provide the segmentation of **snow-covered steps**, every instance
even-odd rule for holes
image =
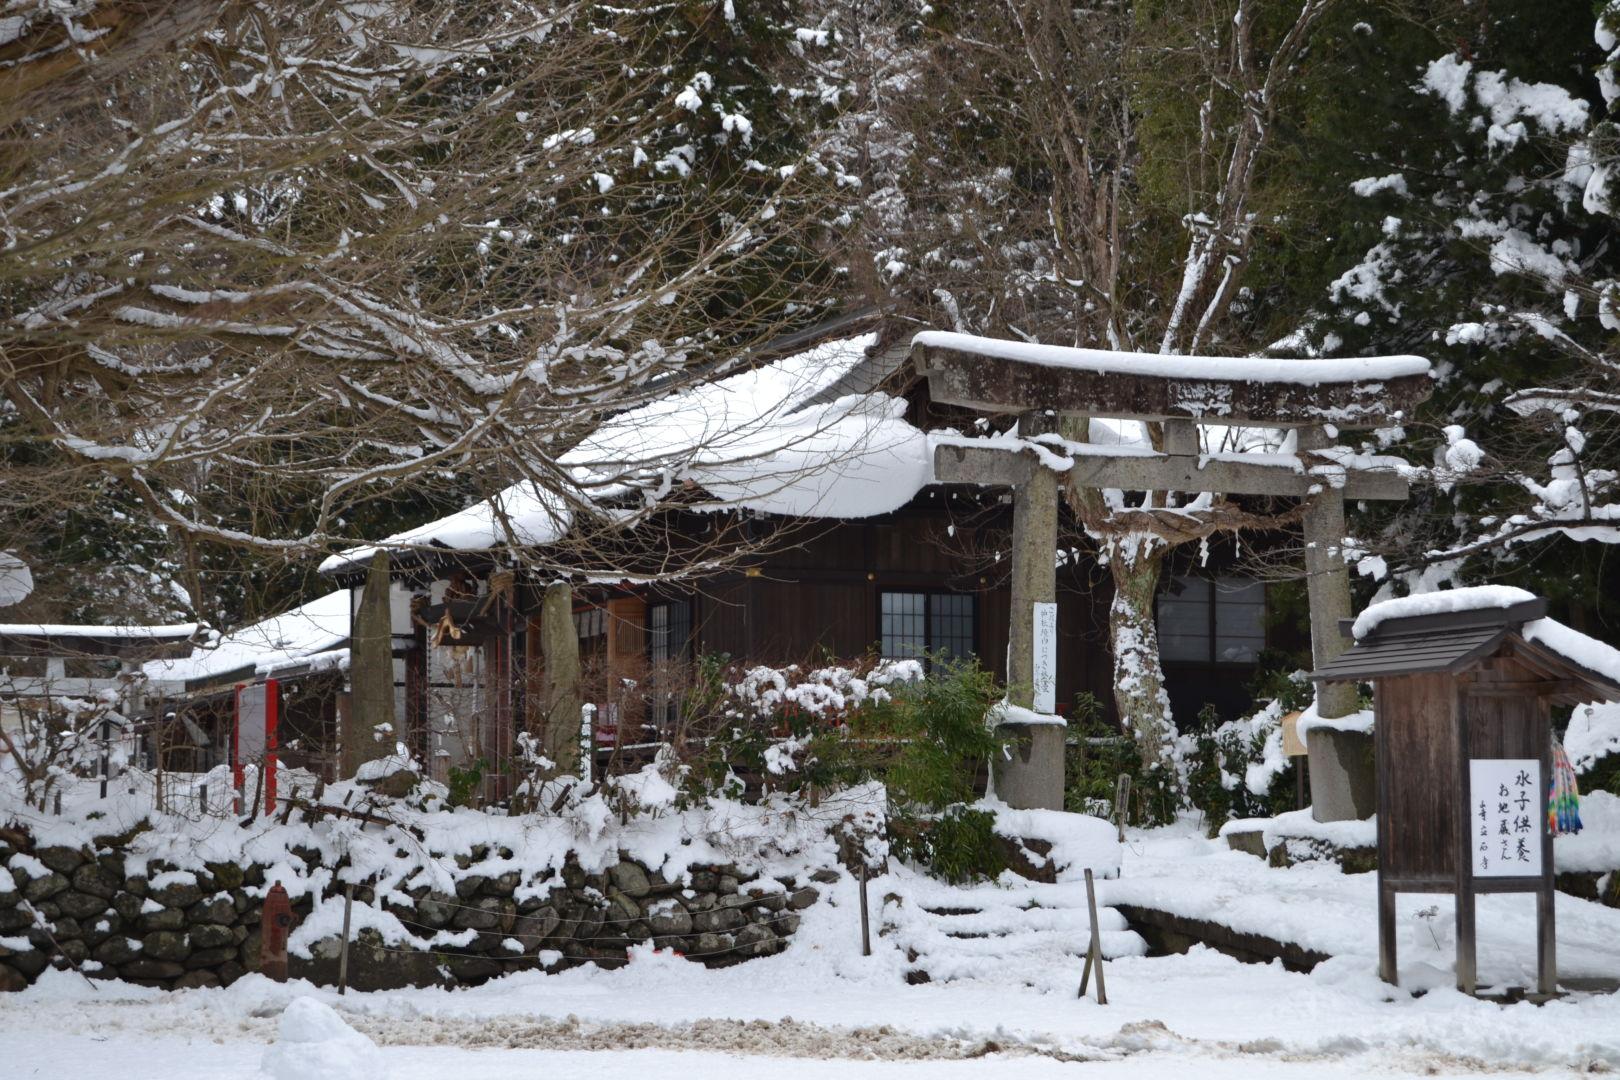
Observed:
[[[968,982],[990,986],[1074,992],[1089,942],[1089,920],[1083,881],[1046,884],[1032,882],[954,887],[917,877],[906,882],[903,890],[884,897],[878,933],[905,954],[909,963],[908,978],[914,982]],[[1105,958],[1146,954],[1147,944],[1113,908],[1098,908],[1102,946]]]

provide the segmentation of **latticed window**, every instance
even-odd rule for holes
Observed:
[[[692,605],[687,599],[651,603],[648,608],[648,648],[652,671],[650,710],[654,725],[666,729],[678,722],[681,706],[681,674],[670,669],[687,657],[692,633]]]
[[[1158,600],[1157,615],[1161,657],[1167,662],[1202,663],[1254,663],[1265,646],[1265,583],[1235,576],[1208,578],[1186,576],[1174,579]]]
[[[685,657],[691,634],[691,603],[685,600],[653,603],[648,609],[649,645],[651,662],[656,665]]]
[[[884,658],[895,659],[929,656],[938,659],[967,659],[975,655],[975,598],[972,594],[884,591],[880,595],[880,648]]]

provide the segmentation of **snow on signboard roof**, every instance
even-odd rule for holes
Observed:
[[[347,644],[350,632],[350,591],[337,590],[293,609],[221,636],[213,645],[196,647],[188,657],[148,661],[143,667],[144,673],[153,680],[169,680],[193,683],[253,668],[254,674],[262,676],[289,665],[323,657],[335,661],[340,658],[331,655]]]
[[[1544,617],[1524,624],[1520,632],[1522,637],[1555,653],[1576,666],[1601,677],[1620,687],[1620,650],[1550,618]]]
[[[1528,591],[1511,586],[1487,585],[1418,594],[1371,604],[1351,625],[1355,645],[1313,673],[1315,679],[1350,681],[1434,671],[1452,671],[1492,653],[1513,635],[1567,663],[1580,677],[1588,700],[1620,697],[1620,650],[1545,616],[1546,602]]]
[[[1305,385],[1361,384],[1430,373],[1430,363],[1421,357],[1406,355],[1381,357],[1316,359],[1237,357],[1208,357],[1136,353],[1062,346],[990,338],[945,331],[923,331],[913,337],[912,345],[1048,366],[1072,368],[1104,374],[1139,375],[1184,379]]]
[[[744,507],[771,513],[828,517],[862,517],[896,510],[933,479],[929,438],[903,419],[904,403],[881,393],[843,395],[830,401],[818,399],[868,360],[875,333],[828,342],[714,382],[690,387],[614,417],[560,460],[592,499],[611,499],[650,483],[666,487],[690,480],[714,497],[710,508]],[[329,557],[319,568],[326,574],[364,565],[379,550],[431,546],[472,552],[507,544],[542,545],[560,540],[572,525],[572,511],[558,495],[525,480],[450,516]]]
[[[1536,599],[1535,595],[1521,588],[1498,585],[1485,585],[1423,593],[1386,600],[1369,605],[1355,619],[1352,629],[1353,637],[1358,640],[1371,636],[1384,622],[1421,616],[1490,609],[1504,609]]]

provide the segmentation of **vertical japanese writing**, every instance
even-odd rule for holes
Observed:
[[[1477,876],[1534,876],[1540,874],[1542,839],[1537,808],[1541,799],[1540,761],[1532,759],[1477,759],[1469,761],[1472,798],[1470,802],[1474,841],[1472,847],[1473,873]]]

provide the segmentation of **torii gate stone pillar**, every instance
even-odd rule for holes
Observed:
[[[1059,479],[1055,470],[1038,465],[1030,453],[1011,448],[987,450],[945,444],[936,451],[935,472],[940,480],[1012,488],[1014,516],[1010,558],[1010,616],[1007,658],[1007,703],[1016,708],[1003,714],[999,728],[1012,740],[1008,756],[991,762],[991,788],[997,797],[1018,809],[1059,809],[1063,808],[1065,725],[1055,718],[1056,642],[1056,555]],[[1027,437],[1051,432],[1056,427],[1053,416],[1033,411],[1019,416],[1019,434]]]
[[[1054,415],[1084,415],[1162,423],[1163,451],[1101,446],[1064,447],[1070,481],[1084,488],[1288,496],[1305,500],[1304,532],[1314,665],[1319,670],[1345,649],[1338,622],[1350,614],[1349,575],[1344,560],[1345,498],[1404,500],[1408,486],[1395,459],[1362,459],[1347,465],[1344,453],[1335,454],[1330,428],[1376,427],[1400,422],[1431,392],[1429,363],[1412,356],[1329,360],[1182,357],[1057,347],[929,331],[913,339],[913,358],[935,401],[985,412],[1019,415],[1022,437],[1048,432]],[[1033,447],[963,437],[937,445],[934,466],[938,481],[1012,486],[1015,500],[1008,703],[1049,713],[1052,707],[1036,696],[1040,653],[1032,646],[1042,604],[1054,599],[1057,473],[1033,459]],[[1062,808],[1063,727],[1039,734],[1026,722],[1015,761],[997,764],[996,792],[1014,806]],[[1338,735],[1310,739],[1313,805],[1317,821],[1361,817],[1371,812],[1370,765],[1364,777],[1354,766],[1360,754],[1333,754]],[[1208,454],[1198,429],[1202,425],[1295,429],[1299,454]],[[1345,716],[1356,709],[1353,685],[1321,692],[1316,706],[1324,720]]]
[[[1030,720],[1055,714],[1056,642],[1056,563],[1058,476],[1053,470],[1031,465],[1024,480],[1014,488],[1014,517],[1011,566],[1007,693],[1008,704],[1030,710],[1030,715],[1009,711],[1001,725],[1012,741],[1008,756],[992,763],[992,787],[997,796],[1015,808],[1063,809],[1064,779],[1065,724]],[[1056,428],[1053,418],[1032,411],[1020,418],[1020,432],[1028,436],[1046,433]]]

